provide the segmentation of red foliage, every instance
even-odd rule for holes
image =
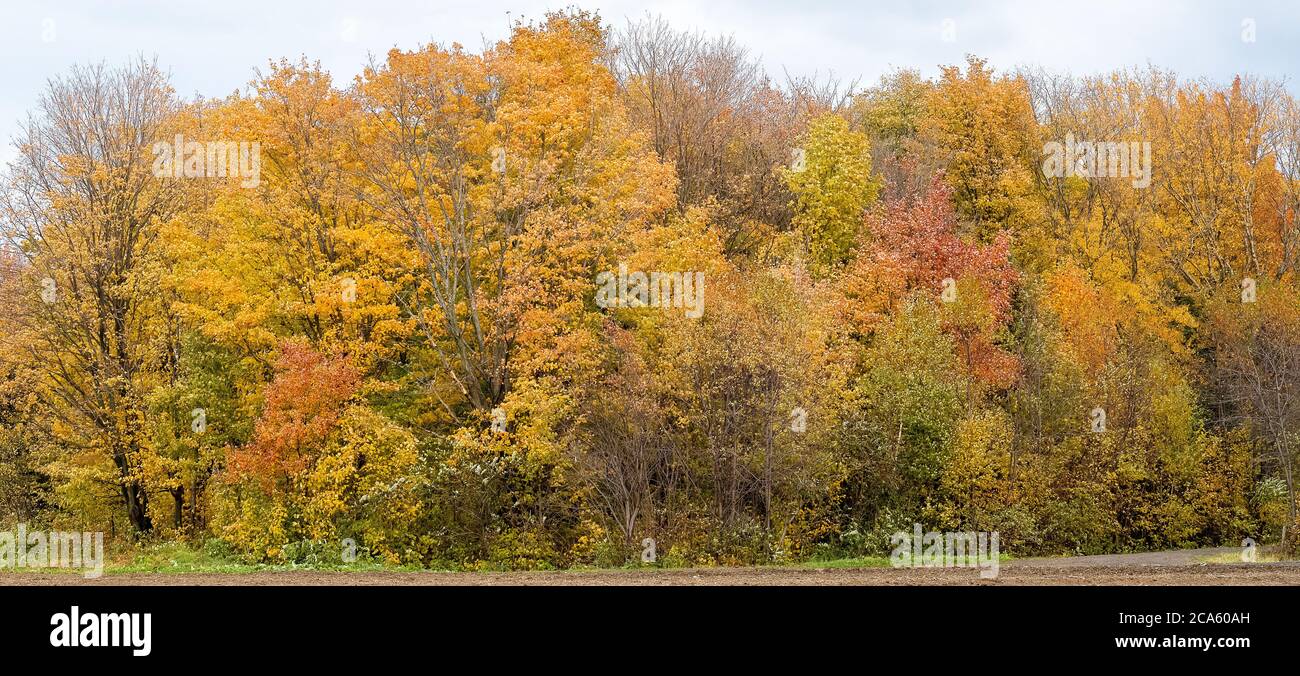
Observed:
[[[869,217],[868,224],[874,238],[868,249],[867,257],[876,265],[902,272],[907,290],[922,288],[932,290],[937,298],[945,278],[960,279],[966,277],[978,280],[986,292],[991,311],[999,325],[1010,318],[1011,297],[1020,276],[1009,259],[1010,237],[1008,232],[1001,231],[992,243],[985,245],[968,242],[957,234],[958,225],[951,198],[951,188],[938,176],[934,176],[927,193],[916,200],[899,199],[889,204],[884,210]]]
[[[275,367],[276,376],[266,388],[264,408],[256,425],[253,442],[231,454],[229,466],[234,476],[250,475],[268,480],[293,475],[309,466],[320,446],[334,429],[347,402],[357,391],[362,375],[344,358],[328,358],[303,343],[287,343]]]
[[[1010,320],[1012,296],[1020,277],[1010,260],[1010,235],[1004,230],[991,243],[982,244],[965,240],[958,233],[958,224],[949,186],[937,175],[924,195],[898,199],[867,217],[872,238],[846,273],[843,281],[848,308],[843,310],[847,320],[861,333],[866,333],[907,294],[920,288],[939,300],[945,278],[976,284],[981,292],[975,297],[964,297],[945,314],[944,329],[956,340],[960,357],[973,380],[996,387],[1010,387],[1020,370],[1017,359],[994,344],[995,332]]]

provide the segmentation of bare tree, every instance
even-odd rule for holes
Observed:
[[[1217,349],[1216,372],[1230,421],[1247,422],[1269,450],[1268,459],[1286,483],[1288,494],[1288,520],[1283,531],[1284,545],[1289,545],[1294,538],[1292,530],[1297,518],[1296,487],[1294,468],[1300,434],[1300,329],[1295,311],[1271,312],[1266,306],[1250,310],[1251,319],[1220,340]]]
[[[649,519],[651,529],[655,526],[656,497],[673,494],[678,477],[674,436],[667,421],[646,391],[644,379],[634,376],[638,382],[634,383],[619,379],[632,387],[609,387],[607,395],[590,397],[584,419],[584,439],[578,452],[578,466],[587,473],[603,510],[620,528],[626,545],[631,546],[642,523]]]
[[[614,70],[633,121],[648,133],[658,154],[676,165],[678,180],[678,206],[682,209],[707,203],[714,205],[719,223],[728,230],[728,251],[746,251],[755,245],[750,229],[758,222],[788,226],[790,194],[773,169],[790,161],[791,148],[809,106],[814,106],[828,96],[827,86],[819,81],[790,79],[790,92],[773,86],[756,60],[730,36],[712,37],[674,30],[659,16],[630,23],[615,36]],[[830,89],[838,90],[838,83],[832,81]]]

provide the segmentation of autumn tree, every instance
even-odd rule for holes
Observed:
[[[958,66],[946,66],[925,100],[925,113],[919,124],[919,133],[933,145],[943,162],[944,178],[953,191],[952,196],[959,217],[972,227],[974,236],[981,240],[991,239],[1000,228],[1018,231],[1031,224],[1033,205],[1028,199],[1032,176],[1027,167],[1038,158],[1038,149],[1033,146],[1034,118],[1023,80],[1017,77],[996,75],[983,60],[970,56],[964,71]]]
[[[176,183],[156,177],[152,170],[154,141],[163,139],[177,107],[165,75],[151,62],[138,61],[119,68],[79,67],[52,81],[25,127],[18,160],[0,206],[5,236],[15,243],[27,266],[28,302],[22,311],[30,356],[42,369],[41,395],[61,424],[55,433],[71,453],[103,453],[110,461],[133,530],[142,534],[152,529],[148,492],[140,471],[149,449],[145,436],[144,398],[154,379],[161,312],[157,295],[158,229],[182,210],[185,199]]]
[[[542,26],[516,26],[510,39],[482,56],[466,53],[462,48],[429,46],[413,53],[391,51],[385,64],[370,66],[357,85],[366,120],[358,138],[364,199],[379,220],[403,236],[419,255],[419,294],[405,308],[420,329],[441,373],[450,380],[451,390],[474,410],[487,411],[501,402],[512,385],[518,339],[539,310],[574,300],[574,292],[583,292],[597,262],[589,239],[612,235],[621,227],[613,216],[634,221],[665,206],[654,190],[671,182],[651,155],[621,134],[620,110],[613,96],[616,83],[601,63],[605,37],[594,16],[552,14]],[[455,419],[455,402],[438,392],[443,408]]]
[[[670,565],[721,565],[882,554],[891,532],[920,522],[957,530],[998,530],[1016,554],[1118,551],[1216,545],[1296,529],[1296,263],[1300,256],[1300,114],[1283,85],[1247,75],[1220,83],[1151,68],[1077,77],[1028,68],[1000,74],[976,56],[931,78],[899,69],[865,90],[817,76],[774,79],[736,39],[681,31],[656,18],[609,29],[596,14],[572,9],[512,25],[506,38],[476,49],[436,44],[388,51],[346,84],[309,59],[270,61],[241,92],[178,102],[153,64],[81,68],[52,81],[20,138],[0,196],[0,517],[108,530],[121,523],[260,563],[342,564],[344,542],[383,564],[504,569],[626,564],[646,536]],[[181,135],[187,173],[232,143],[256,144],[257,179],[158,176],[155,144]],[[1114,155],[1057,156],[1070,141],[1129,149],[1127,167]],[[655,282],[654,303],[610,303],[647,287]]]
[[[976,383],[1006,389],[1013,381],[1018,367],[1015,358],[996,344],[998,335],[1011,319],[1012,299],[1020,275],[1010,262],[1010,235],[1004,231],[986,245],[961,237],[948,186],[937,177],[926,194],[915,200],[899,199],[866,219],[873,239],[850,273],[853,282],[872,275],[898,280],[881,290],[891,295],[888,302],[896,305],[909,290],[924,290],[931,299],[942,303],[945,328],[958,342],[969,381],[968,399],[973,401]]]
[[[840,266],[848,260],[851,250],[859,240],[866,210],[876,199],[880,188],[872,176],[869,141],[864,134],[850,130],[847,121],[838,115],[829,112],[812,121],[798,151],[795,164],[782,172],[795,198],[793,222],[799,233],[813,268],[820,271]]]
[[[855,97],[847,112],[855,130],[864,132],[869,136],[873,162],[873,173],[881,178],[883,198],[888,201],[924,193],[928,189],[930,176],[939,169],[940,161],[935,148],[926,145],[930,142],[919,134],[920,125],[925,118],[927,101],[934,84],[913,70],[896,70],[882,76],[878,84],[865,90]]]

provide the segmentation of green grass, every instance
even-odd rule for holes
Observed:
[[[835,569],[891,567],[892,563],[890,557],[853,557],[851,558],[825,559],[815,559],[798,563],[794,566],[801,568]],[[976,556],[966,556],[966,564],[972,568],[980,562]],[[1004,553],[999,553],[999,563],[1003,563],[1012,559],[1011,555]]]
[[[139,574],[237,574],[271,572],[313,571],[366,572],[415,572],[428,571],[449,572],[451,568],[423,568],[416,566],[393,566],[371,559],[360,559],[353,563],[330,562],[295,563],[249,563],[234,557],[182,542],[171,541],[114,548],[105,554],[104,575]],[[762,567],[819,569],[889,568],[892,560],[886,556],[861,556],[857,557],[818,558],[802,561],[766,565]],[[660,570],[671,570],[683,566],[632,562],[623,566],[610,568],[583,566],[556,572],[579,573]],[[63,573],[80,575],[83,571],[66,569],[19,569],[17,573]],[[1260,560],[1277,560],[1274,555],[1271,559],[1261,551]],[[1003,552],[999,560],[1004,562],[1012,558]],[[970,557],[970,564],[976,564],[974,557]]]
[[[125,557],[105,563],[105,574],[146,573],[171,574],[198,573],[249,573],[306,570],[319,571],[347,571],[360,572],[421,570],[414,567],[395,567],[371,560],[359,560],[352,563],[323,563],[301,564],[289,563],[267,564],[249,563],[219,556],[176,542],[167,542],[142,547],[136,550],[127,552]]]
[[[1199,557],[1199,562],[1209,564],[1230,564],[1251,563],[1242,561],[1241,554],[1238,550],[1221,554],[1204,557]],[[1269,551],[1262,548],[1256,551],[1256,558],[1253,563],[1269,563],[1294,560],[1284,557],[1277,551]]]

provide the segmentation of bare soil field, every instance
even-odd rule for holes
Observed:
[[[221,574],[211,573],[137,573],[111,574],[91,580],[67,573],[0,573],[0,585],[40,586],[44,585],[247,586],[490,586],[495,585],[550,586],[903,586],[915,585],[960,586],[978,585],[993,586],[1137,585],[1156,586],[1300,585],[1300,562],[1258,563],[1201,563],[1207,558],[1239,551],[1225,548],[1082,557],[1016,560],[1002,563],[997,579],[982,579],[975,568],[932,569],[776,567],[472,573],[456,572],[340,572],[300,571]]]

